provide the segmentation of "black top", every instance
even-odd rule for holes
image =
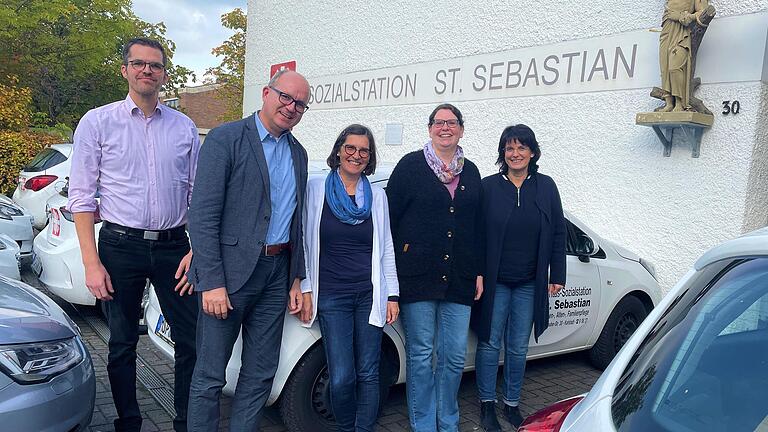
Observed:
[[[498,226],[505,226],[504,237],[497,281],[507,284],[514,285],[535,280],[536,274],[539,238],[541,227],[540,212],[535,204],[536,192],[536,176],[532,176],[525,180],[519,189],[509,180],[503,187],[504,191],[512,195],[514,201],[505,225],[501,220]]]
[[[535,177],[536,185],[534,202],[539,212],[540,227],[539,231],[534,296],[534,336],[537,341],[548,325],[549,305],[548,284],[566,284],[566,231],[564,215],[557,186],[551,178],[541,173],[531,174]],[[500,173],[482,179],[483,199],[482,211],[486,228],[483,238],[485,244],[482,249],[485,255],[484,276],[484,290],[481,299],[473,305],[471,325],[479,340],[485,341],[489,340],[495,291],[504,244],[504,239],[495,228],[506,226],[506,221],[516,205],[516,195],[510,194],[509,183]]]
[[[356,290],[363,291],[373,289],[371,277],[372,267],[373,225],[370,217],[360,224],[352,225],[343,223],[336,218],[326,201],[324,201],[320,224],[319,284],[321,293],[326,294],[335,292]],[[355,198],[352,196],[353,203]]]
[[[421,149],[404,156],[396,166],[388,182],[387,189],[391,225],[400,291],[400,302],[405,303],[429,300],[442,300],[469,305],[473,303],[476,276],[481,274],[479,255],[481,185],[479,172],[474,164],[466,158],[453,199],[444,184],[440,182],[427,163]]]

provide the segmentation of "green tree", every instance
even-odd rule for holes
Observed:
[[[152,24],[141,20],[132,13],[130,0],[0,0],[0,80],[9,75],[19,76],[19,87],[29,88],[32,93],[32,110],[43,114],[32,116],[37,120],[46,119],[49,125],[63,123],[74,127],[81,116],[91,108],[123,98],[127,91],[127,85],[119,73],[122,45],[132,37],[145,36],[159,39],[166,47],[171,59],[176,45],[165,37],[166,29],[163,23]],[[168,71],[171,77],[168,88],[175,88],[183,84],[192,74],[191,70],[171,64]]]
[[[32,98],[30,88],[18,87],[18,78],[9,76],[4,79],[10,84],[6,85],[0,83],[0,161],[0,193],[10,193],[15,187],[19,171],[33,156],[47,145],[66,141],[68,137],[49,129],[42,131],[30,131],[27,126],[30,122]]]
[[[223,26],[236,32],[219,46],[212,49],[212,54],[222,58],[220,65],[206,70],[205,82],[222,84],[217,95],[226,105],[226,112],[218,119],[225,122],[242,118],[243,103],[244,73],[247,18],[242,9],[238,8],[221,16],[221,22]]]

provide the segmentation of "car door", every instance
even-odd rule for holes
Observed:
[[[549,327],[541,336],[537,344],[531,335],[529,350],[529,357],[536,357],[570,349],[585,347],[595,325],[600,305],[600,297],[601,282],[598,262],[606,256],[600,249],[597,239],[592,238],[570,220],[566,219],[567,235],[566,253],[567,279],[565,288],[549,299]]]

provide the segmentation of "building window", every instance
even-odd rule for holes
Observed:
[[[166,99],[164,100],[164,104],[169,107],[176,109],[179,109],[179,98],[169,98],[171,99]]]

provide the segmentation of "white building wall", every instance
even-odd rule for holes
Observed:
[[[506,125],[522,122],[532,127],[542,145],[541,171],[552,176],[560,188],[564,206],[602,236],[620,243],[656,264],[662,286],[667,291],[704,250],[722,241],[768,223],[768,92],[765,73],[761,79],[738,82],[705,82],[696,94],[715,112],[715,125],[703,135],[700,158],[692,159],[690,146],[676,139],[671,158],[662,157],[662,146],[651,129],[635,125],[635,113],[653,109],[661,103],[647,96],[651,88],[467,101],[456,103],[467,119],[461,145],[485,175],[493,172],[498,137]],[[261,88],[268,79],[269,65],[296,59],[297,70],[309,78],[372,70],[625,33],[660,27],[664,0],[641,2],[622,0],[524,2],[490,1],[479,4],[470,1],[448,0],[439,3],[407,1],[295,1],[288,7],[269,2],[249,1],[245,109],[247,114],[261,107]],[[404,154],[420,148],[428,137],[426,119],[436,103],[344,109],[310,109],[294,132],[314,159],[325,159],[339,130],[350,123],[357,122],[370,126],[376,136],[381,160],[396,161]],[[768,12],[768,0],[711,1],[721,17]],[[403,124],[403,145],[384,146],[384,132],[386,123]],[[720,115],[720,104],[724,100],[740,100],[741,112],[733,117]],[[768,29],[761,29],[762,39],[755,42],[765,46]],[[702,46],[702,55],[714,55]]]

